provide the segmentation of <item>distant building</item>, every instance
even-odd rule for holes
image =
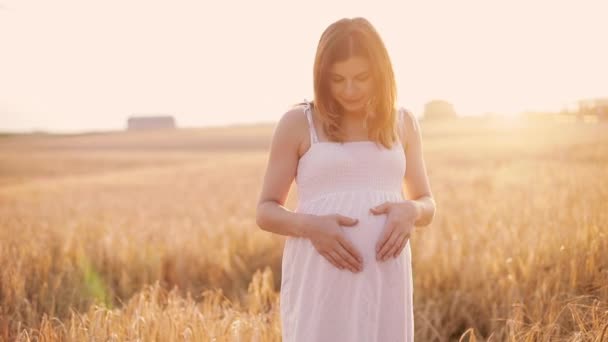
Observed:
[[[603,121],[608,121],[608,96],[603,98],[596,98],[582,99],[577,101],[578,109],[576,114],[580,118],[581,116],[590,115],[596,116],[598,120]]]
[[[169,115],[156,115],[152,116],[148,115],[145,116],[141,115],[135,116],[130,116],[127,121],[127,130],[147,130],[170,129],[175,129],[176,127],[175,119]]]
[[[591,98],[581,99],[565,104],[559,114],[564,117],[574,117],[578,121],[589,121],[593,122],[602,121],[608,121],[608,97],[599,97],[597,98]]]
[[[424,111],[423,115],[424,121],[429,120],[446,119],[457,118],[457,115],[452,104],[444,100],[433,100],[426,103],[424,107]]]

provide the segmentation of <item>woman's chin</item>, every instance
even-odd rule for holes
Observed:
[[[360,112],[365,110],[365,106],[357,103],[355,104],[353,104],[343,103],[342,106],[346,112]]]

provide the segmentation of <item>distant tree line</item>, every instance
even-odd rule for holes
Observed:
[[[453,106],[450,102],[443,100],[436,99],[431,101],[427,102],[424,107],[423,120],[441,120],[457,118],[458,116]]]
[[[556,113],[530,113],[532,112],[520,113],[525,116],[532,117],[563,115],[562,116],[574,116],[577,120],[582,121],[589,117],[593,117],[600,121],[608,121],[608,97],[602,98],[592,98],[579,100],[569,106],[569,108]],[[423,120],[442,120],[456,118],[459,116],[451,103],[445,100],[436,99],[426,103],[424,107]]]

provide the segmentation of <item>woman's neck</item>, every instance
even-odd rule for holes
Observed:
[[[367,120],[363,118],[359,118],[345,117],[341,123],[342,129],[348,136],[354,139],[366,139],[368,134]]]
[[[367,112],[345,112],[342,117],[342,125],[347,127],[356,130],[363,128],[367,129]]]

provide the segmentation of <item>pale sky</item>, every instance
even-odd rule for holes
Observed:
[[[179,127],[195,127],[235,123],[276,122],[292,103],[312,98],[312,69],[317,42],[324,29],[331,23],[343,17],[364,16],[376,27],[388,48],[396,74],[400,104],[420,116],[425,102],[437,98],[451,101],[460,115],[477,115],[485,112],[514,113],[526,110],[557,109],[579,98],[608,96],[608,2],[583,0],[435,1],[430,0],[374,1],[311,0],[304,2],[259,0],[255,1],[83,0],[0,0],[0,131],[44,130],[54,132],[74,132],[88,130],[124,129],[129,114],[173,114]]]

